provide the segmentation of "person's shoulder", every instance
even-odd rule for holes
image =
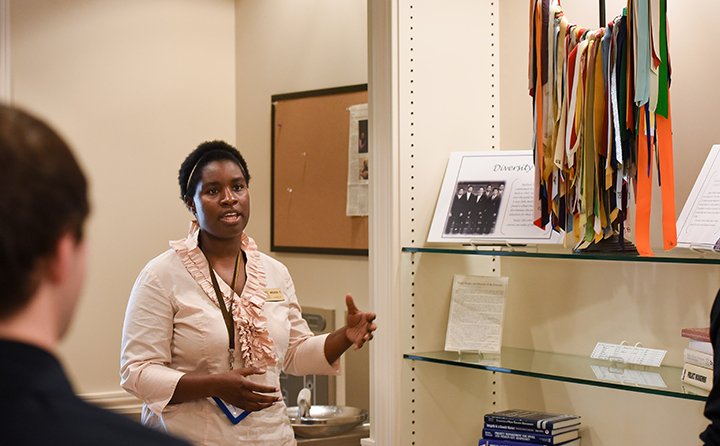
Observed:
[[[258,250],[257,253],[258,254],[260,259],[263,263],[270,264],[277,267],[285,267],[285,265],[281,262],[273,257],[263,252]]]
[[[149,283],[153,283],[157,286],[164,287],[168,286],[178,279],[178,271],[186,271],[181,260],[177,255],[173,249],[169,249],[147,262],[137,276],[135,282],[135,287]]]
[[[163,269],[169,265],[176,263],[180,260],[179,259],[176,253],[172,248],[169,248],[163,252],[150,260],[146,264],[143,269],[146,270],[154,270]]]
[[[268,271],[276,271],[285,273],[289,273],[287,267],[283,263],[276,259],[260,251],[257,251],[260,259],[263,264]]]
[[[178,267],[182,267],[182,261],[177,254],[172,248],[170,248],[153,258],[146,263],[139,276],[149,275],[157,277],[161,277],[167,275],[170,271],[174,271]]]
[[[64,395],[45,401],[44,407],[40,410],[24,410],[17,408],[5,419],[10,422],[3,431],[3,440],[13,444],[21,444],[26,446],[52,444],[72,444],[78,446],[93,446],[97,445],[110,446],[190,446],[187,442],[141,425],[127,417],[92,405],[73,395]],[[33,423],[44,427],[41,429],[31,429]],[[38,408],[43,405],[34,405]]]
[[[187,442],[159,431],[146,427],[122,415],[82,402],[85,407],[81,410],[87,412],[83,422],[83,429],[88,435],[88,444],[102,444],[107,446],[124,445],[143,446],[147,445],[170,446],[189,446]],[[85,422],[92,419],[92,423]]]

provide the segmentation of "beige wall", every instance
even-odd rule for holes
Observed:
[[[275,94],[367,83],[367,25],[365,0],[238,0],[236,6],[237,85],[237,147],[246,154],[252,176],[252,215],[249,231],[263,250],[268,251],[270,246],[271,96]],[[343,325],[344,293],[352,293],[361,308],[368,308],[368,265],[366,257],[354,257],[299,254],[276,254],[276,258],[286,264],[293,276],[301,304],[336,309],[336,326]],[[357,352],[350,351],[345,357],[347,373],[338,380],[338,403],[368,408],[367,349]],[[318,191],[318,198],[322,200],[322,191]]]
[[[181,160],[197,143],[209,138],[235,139],[235,79],[234,2],[230,0],[155,0],[151,1],[45,0],[16,0],[11,2],[12,95],[15,102],[44,116],[59,128],[76,150],[91,179],[93,212],[87,232],[91,247],[88,281],[75,322],[61,352],[77,390],[82,393],[105,393],[119,390],[118,379],[120,334],[128,294],[136,276],[144,263],[167,248],[167,240],[184,236],[189,216],[178,198],[177,171]]]
[[[264,251],[269,252],[270,224],[270,98],[271,94],[367,82],[366,1],[271,1],[193,0],[113,1],[87,0],[15,0],[11,2],[12,96],[15,102],[43,115],[59,128],[75,148],[91,179],[94,210],[88,231],[91,248],[90,270],[86,289],[73,328],[62,347],[62,356],[79,392],[101,397],[117,391],[120,333],[128,293],[136,276],[146,261],[166,249],[168,239],[183,237],[189,219],[178,197],[177,170],[184,155],[203,139],[220,138],[236,144],[247,158],[252,172],[252,217],[248,230]],[[340,325],[344,293],[351,292],[361,307],[368,308],[367,258],[294,254],[276,256],[291,269],[302,304],[336,309]],[[340,403],[345,402],[345,380],[349,381],[347,403],[367,408],[367,350],[347,354],[346,374],[338,380]]]

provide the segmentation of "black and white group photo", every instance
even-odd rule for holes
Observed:
[[[449,235],[486,235],[494,232],[502,197],[505,187],[505,182],[491,181],[468,181],[457,183],[445,225],[444,234]]]

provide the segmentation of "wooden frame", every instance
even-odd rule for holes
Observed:
[[[349,115],[348,106],[367,103],[367,84],[300,92],[272,95],[271,251],[355,255],[368,255],[368,217],[349,217],[345,214],[348,167]]]

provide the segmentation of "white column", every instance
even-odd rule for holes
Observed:
[[[402,357],[400,349],[399,266],[400,262],[398,160],[398,136],[397,23],[397,2],[393,0],[368,0],[369,97],[370,145],[370,188],[369,253],[371,306],[378,316],[379,329],[375,341],[371,344],[370,367],[370,404],[371,432],[370,437],[361,443],[365,446],[394,446],[399,444],[400,435],[397,426],[400,415],[400,384]]]

